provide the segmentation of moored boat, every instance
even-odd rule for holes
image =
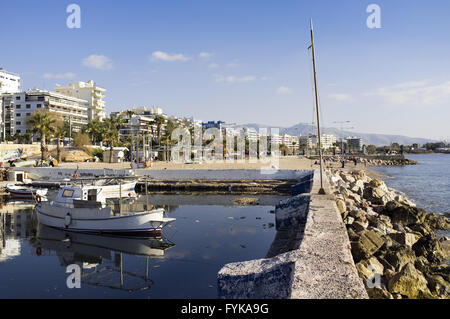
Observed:
[[[103,187],[71,185],[61,187],[55,200],[51,202],[40,202],[35,207],[38,219],[40,223],[51,227],[62,229],[69,231],[93,233],[114,234],[139,234],[143,233],[156,234],[161,233],[162,227],[167,223],[174,221],[174,218],[168,218],[164,217],[164,209],[155,209],[136,212],[118,212],[114,212],[110,207],[106,207],[106,197],[103,193]]]
[[[9,184],[6,186],[6,190],[10,193],[10,195],[15,198],[30,199],[36,198],[39,194],[40,197],[44,197],[47,195],[48,189],[45,188],[41,189],[34,188]]]

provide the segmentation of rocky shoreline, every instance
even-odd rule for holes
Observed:
[[[365,157],[357,156],[351,156],[345,158],[346,166],[351,166],[355,159],[357,164],[361,164],[365,166],[394,166],[415,165],[419,162],[402,157],[392,157],[386,156],[386,158],[370,158],[370,156]],[[331,157],[326,160],[332,162],[337,162],[342,163],[342,158],[338,157]]]
[[[349,172],[337,169],[328,169],[327,173],[333,190],[337,205],[346,226],[351,245],[351,251],[360,277],[363,281],[370,298],[386,299],[421,298],[439,298],[448,299],[450,295],[450,266],[446,262],[449,258],[449,240],[445,237],[438,239],[434,230],[450,230],[450,219],[446,216],[434,214],[428,214],[398,192],[388,187],[382,180],[369,177],[364,170]]]

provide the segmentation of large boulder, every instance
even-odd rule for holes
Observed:
[[[420,224],[424,222],[426,216],[426,212],[422,209],[405,205],[399,202],[391,201],[386,204],[385,210],[385,214],[391,217],[392,224],[398,224],[404,226],[412,225],[416,224]]]
[[[404,245],[411,247],[418,239],[420,237],[413,233],[400,232],[397,232],[393,233],[389,233],[391,234],[387,235],[397,242],[403,245]]]
[[[376,274],[378,274],[382,277],[384,270],[384,266],[378,261],[376,257],[373,256],[366,260],[362,260],[355,265],[358,271],[359,276],[364,280],[366,280],[372,277]]]
[[[400,245],[398,246],[394,245],[390,247],[389,251],[385,254],[384,259],[398,271],[403,268],[406,264],[415,262],[416,258],[415,252],[409,247],[404,245]]]
[[[435,236],[427,235],[420,238],[412,247],[412,248],[417,256],[423,256],[431,263],[436,264],[440,263],[446,259],[444,252],[439,241]]]
[[[441,276],[437,274],[426,274],[425,276],[428,282],[428,286],[431,292],[436,295],[439,296],[448,297],[448,293],[450,292],[450,283],[447,281]]]
[[[93,156],[81,150],[71,150],[69,151],[66,152],[64,160],[66,162],[85,162],[89,160],[93,160],[94,158]]]
[[[430,291],[427,285],[427,281],[423,274],[415,268],[412,263],[408,263],[402,268],[400,272],[393,276],[388,282],[388,289],[390,293],[396,293],[406,297],[415,299],[418,298],[429,298],[431,295]]]
[[[393,199],[393,196],[383,181],[376,179],[372,179],[369,183],[365,184],[363,195],[364,198],[373,204],[378,205],[384,205],[388,202]]]
[[[431,213],[427,214],[425,220],[428,224],[428,225],[434,229],[445,230],[449,230],[450,228],[450,219],[442,215],[439,215]]]
[[[351,248],[353,257],[356,263],[363,259],[367,259],[375,253],[384,243],[384,241],[381,236],[372,230],[363,230],[360,234],[360,236],[358,240],[351,243]]]

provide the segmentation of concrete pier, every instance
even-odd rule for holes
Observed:
[[[220,298],[274,298],[329,299],[368,298],[363,282],[359,277],[350,250],[350,244],[346,230],[332,195],[318,195],[320,184],[319,173],[315,171],[311,191],[306,194],[299,194],[276,208],[277,234],[268,253],[268,258],[227,264],[218,272],[218,289]],[[327,194],[331,194],[330,186],[325,176],[324,187]]]

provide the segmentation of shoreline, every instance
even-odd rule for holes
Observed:
[[[397,190],[387,187],[382,178],[383,174],[379,174],[368,166],[361,169],[328,169],[327,174],[334,191],[333,194],[347,230],[351,245],[352,254],[360,277],[363,281],[370,298],[383,299],[418,298],[448,298],[450,290],[449,262],[450,252],[450,241],[446,237],[439,239],[436,235],[436,231],[450,229],[450,220],[445,216],[428,213],[424,210],[419,208]],[[374,276],[378,279],[378,285],[369,285]]]

